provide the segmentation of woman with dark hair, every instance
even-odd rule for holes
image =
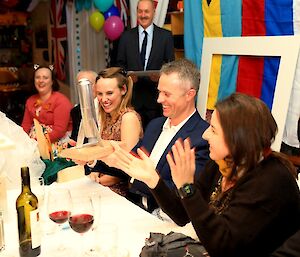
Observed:
[[[210,256],[215,257],[251,257],[268,256],[290,236],[294,234],[300,227],[300,196],[295,177],[295,170],[291,163],[278,153],[271,150],[271,145],[274,140],[277,130],[276,122],[266,105],[261,100],[245,95],[236,93],[217,103],[212,115],[210,127],[203,134],[203,138],[208,140],[211,160],[200,174],[198,179],[194,178],[195,170],[195,158],[194,149],[191,149],[189,140],[177,141],[172,148],[172,153],[167,154],[167,159],[171,168],[172,178],[176,186],[177,191],[171,191],[164,183],[155,170],[148,156],[139,148],[138,153],[141,159],[135,157],[116,146],[116,154],[118,158],[118,165],[131,176],[142,181],[148,185],[160,206],[177,224],[184,225],[191,221],[198,237]]]
[[[56,152],[61,146],[62,148],[64,142],[67,142],[72,129],[72,124],[70,116],[70,112],[73,107],[71,102],[66,96],[59,92],[59,86],[54,74],[53,67],[52,65],[48,66],[44,66],[34,65],[34,83],[37,93],[28,98],[26,102],[23,120],[21,125],[26,133],[28,133],[31,138],[36,138],[34,124],[34,119],[38,120],[46,132],[52,145],[52,150]]]
[[[99,119],[101,138],[107,140],[122,141],[126,150],[130,151],[135,146],[143,134],[141,119],[138,113],[132,108],[131,103],[133,83],[131,78],[124,69],[117,67],[111,67],[101,71],[96,78],[95,87],[96,95],[99,102]],[[105,186],[109,186],[113,191],[123,196],[126,196],[128,189],[128,178],[127,174],[121,174],[118,170],[108,167],[105,163],[98,161],[96,165],[86,172],[87,173],[91,172],[90,175],[91,179]]]

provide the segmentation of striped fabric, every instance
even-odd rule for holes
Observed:
[[[203,37],[242,36],[258,36],[281,35],[289,35],[293,34],[293,0],[238,0],[234,1],[226,0],[214,0],[210,1],[204,0],[201,2],[185,1],[185,35],[186,57],[192,60],[200,67],[201,61],[202,47]],[[235,56],[213,56],[207,106],[209,109],[213,109],[216,101],[223,98],[236,91],[255,96],[264,100],[271,109],[272,105],[275,86],[280,59],[277,57],[249,57],[245,56],[238,58]]]
[[[184,18],[184,36],[185,52],[186,58],[191,59],[200,69],[203,40],[204,37],[251,36],[267,36],[300,34],[300,0],[210,0],[194,1],[188,0],[184,2],[185,17]],[[212,61],[207,106],[208,109],[213,109],[216,102],[221,99],[236,91],[246,93],[257,97],[261,99],[272,109],[273,99],[280,59],[279,57],[253,57],[245,56],[241,57],[225,56],[214,56]],[[292,146],[299,147],[299,142],[297,139],[297,125],[295,121],[299,118],[300,112],[300,61],[299,59],[296,71],[287,118],[283,141]]]
[[[241,36],[241,0],[234,1],[228,0],[212,0],[208,5],[208,1],[195,1],[184,1],[185,8],[184,25],[185,35],[184,33],[185,54],[187,58],[194,61],[198,67],[200,67],[202,51],[203,37]],[[236,86],[236,79],[238,62],[238,58],[235,56],[225,56],[215,55],[213,58],[211,72],[210,83],[208,95],[208,109],[213,109],[217,99],[225,97],[235,90]]]
[[[263,1],[259,0],[243,0],[243,9],[242,24],[243,28],[242,32],[242,36],[249,36],[258,35],[262,36],[285,35],[293,35],[293,25],[292,0],[267,0]],[[239,70],[237,81],[237,91],[246,93],[260,98],[268,105],[271,110],[272,107],[273,99],[275,88],[278,69],[280,62],[280,57],[240,57]]]
[[[52,48],[52,52],[53,56],[52,60],[54,61],[54,66],[56,73],[58,79],[64,81],[66,78],[66,67],[65,62],[66,64],[67,46],[67,35],[66,12],[66,2],[62,0],[51,0],[50,17]]]

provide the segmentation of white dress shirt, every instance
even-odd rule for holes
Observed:
[[[162,131],[153,148],[150,155],[150,159],[154,162],[155,167],[156,167],[159,161],[165,150],[175,135],[194,113],[195,113],[196,109],[195,109],[192,114],[176,126],[171,126],[170,123],[170,119],[168,118],[164,123]]]

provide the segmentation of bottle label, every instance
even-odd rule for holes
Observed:
[[[41,231],[40,222],[39,209],[37,209],[32,211],[31,210],[30,215],[31,231],[32,247],[33,249],[40,246],[41,244]]]

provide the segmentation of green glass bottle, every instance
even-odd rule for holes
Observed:
[[[19,243],[19,249],[20,257],[32,257],[39,256],[41,251],[41,232],[40,227],[39,216],[38,201],[37,197],[31,192],[30,183],[30,176],[28,167],[21,167],[22,188],[22,192],[18,197],[16,201],[17,215],[18,221]]]

